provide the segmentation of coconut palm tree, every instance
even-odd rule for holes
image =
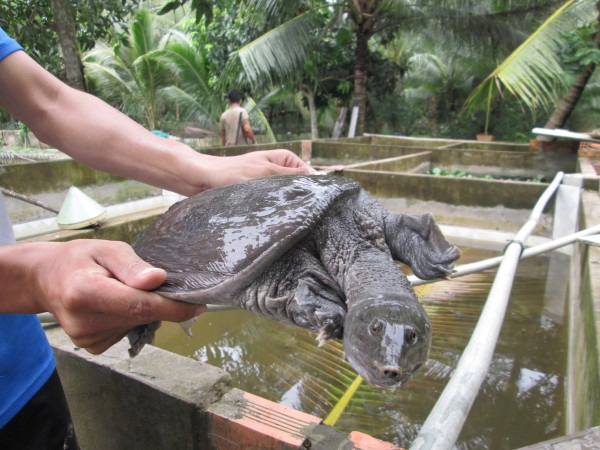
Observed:
[[[472,88],[476,73],[474,59],[452,52],[446,51],[441,48],[430,48],[428,53],[416,53],[410,57],[408,61],[409,69],[404,79],[404,86],[403,95],[409,100],[416,100],[424,103],[427,116],[430,124],[432,136],[439,137],[439,121],[441,117],[449,116],[460,108],[463,99]]]
[[[565,92],[568,86],[568,75],[560,62],[560,52],[566,45],[565,34],[586,22],[594,18],[594,0],[568,0],[561,5],[549,18],[479,84],[471,94],[466,104],[468,109],[487,104],[486,132],[488,127],[491,101],[494,92],[504,89],[515,96],[526,106],[533,110],[541,107],[548,109],[557,103],[560,94]],[[590,73],[573,85],[573,89],[557,108],[564,110],[562,118],[554,123],[562,125],[572,110],[594,69]],[[600,1],[595,6],[600,8]]]
[[[161,112],[173,105],[182,121],[192,121],[207,129],[217,130],[221,113],[225,110],[225,104],[220,85],[227,85],[228,79],[216,80],[217,87],[211,86],[207,61],[203,54],[186,33],[170,28],[173,24],[143,9],[133,18],[130,25],[127,42],[110,47],[102,43],[85,55],[86,75],[100,96],[126,113],[143,122],[151,129],[158,127]],[[249,98],[244,106],[248,109],[250,121],[254,129],[267,135],[267,140],[274,141],[274,135],[262,111],[272,95],[267,94],[259,101]]]
[[[516,18],[527,17],[528,12],[548,8],[548,3],[540,0],[526,0],[519,2],[490,0],[477,2],[466,0],[446,0],[436,3],[434,8],[429,0],[317,0],[309,1],[245,0],[244,4],[255,13],[260,23],[268,25],[268,31],[260,37],[239,49],[233,56],[233,61],[241,63],[252,84],[278,82],[296,78],[307,56],[313,49],[310,44],[325,30],[341,23],[348,24],[354,35],[353,99],[360,110],[357,134],[361,134],[364,128],[367,99],[367,71],[370,54],[369,42],[375,35],[414,29],[435,31],[446,40],[460,36],[462,45],[479,46],[483,43],[488,44],[497,49],[504,43],[518,39],[520,33],[514,27]]]
[[[86,75],[90,83],[104,99],[117,106],[123,111],[146,124],[151,129],[157,128],[157,114],[162,105],[161,89],[172,82],[171,72],[162,58],[165,40],[161,40],[167,25],[147,10],[142,9],[131,20],[126,43],[120,42],[113,47],[103,44],[99,44],[84,56],[84,62]]]

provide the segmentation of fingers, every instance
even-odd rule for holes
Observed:
[[[127,244],[120,242],[112,242],[107,245],[99,246],[95,253],[94,258],[99,265],[105,268],[116,278],[127,285],[134,288],[145,290],[151,290],[156,288],[166,281],[166,272],[162,269],[156,268],[139,258],[132,248]]]
[[[315,170],[307,165],[303,167],[290,167],[274,166],[273,169],[274,174],[289,175],[310,175],[314,174]]]
[[[306,163],[294,153],[288,150],[282,149],[265,152],[268,158],[275,166],[271,168],[278,174],[295,175],[309,175],[314,173],[314,169]]]
[[[187,320],[203,312],[205,308],[204,306],[175,301],[162,297],[158,294],[130,287],[113,278],[108,278],[100,275],[93,279],[89,279],[89,286],[94,288],[94,292],[80,292],[76,294],[80,304],[74,309],[91,311],[108,315],[119,319],[118,324],[122,326],[146,323],[156,320],[165,320],[179,322]],[[117,323],[108,323],[105,318],[105,327],[115,326]]]

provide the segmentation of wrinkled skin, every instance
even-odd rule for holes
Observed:
[[[167,297],[188,302],[231,304],[280,321],[294,324],[318,333],[318,342],[333,338],[343,338],[346,357],[361,376],[369,383],[392,388],[402,387],[427,359],[431,340],[431,326],[407,278],[395,264],[394,258],[410,265],[417,276],[427,279],[444,277],[452,272],[454,262],[460,255],[458,248],[447,243],[431,216],[395,215],[389,213],[354,182],[345,178],[328,176],[300,177],[271,177],[211,192],[205,197],[196,196],[176,205],[146,231],[134,245],[135,252],[152,264],[168,271],[167,281],[157,292]],[[152,331],[140,340],[137,331],[129,338],[138,347],[151,337]]]

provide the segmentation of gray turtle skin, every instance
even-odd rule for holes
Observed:
[[[173,206],[139,236],[133,246],[138,255],[149,263],[167,270],[167,281],[155,291],[171,299],[200,304],[228,304],[317,332],[319,342],[332,338],[343,338],[345,355],[357,372],[369,383],[392,388],[402,386],[427,359],[431,341],[430,323],[407,278],[393,260],[407,264],[422,279],[442,278],[451,273],[460,250],[446,241],[430,214],[420,216],[389,213],[353,180],[334,176],[277,176],[210,190],[187,199]],[[153,337],[157,323],[135,328],[129,335],[133,356]]]

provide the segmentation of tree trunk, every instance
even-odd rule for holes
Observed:
[[[319,138],[318,133],[318,129],[317,112],[315,100],[315,91],[307,86],[302,86],[302,92],[308,101],[310,118],[311,132],[311,140],[315,140]]]
[[[596,64],[590,64],[585,66],[583,72],[558,103],[553,113],[543,128],[551,129],[564,127],[566,123],[576,106],[589,80],[593,74],[596,68]],[[600,0],[596,4],[596,8],[598,12],[598,30],[594,36],[595,46],[600,49]],[[554,138],[543,136],[538,136],[538,140],[545,141],[550,141]]]
[[[574,109],[595,69],[595,64],[591,64],[586,66],[583,73],[569,89],[563,97],[559,101],[553,113],[546,123],[544,127],[549,129],[562,128],[566,123]]]
[[[85,84],[83,71],[83,67],[77,43],[76,31],[74,15],[68,0],[51,0],[51,5],[53,13],[65,68],[66,82],[71,86],[80,90],[85,91]]]
[[[426,108],[427,113],[430,124],[432,137],[439,137],[438,112],[438,103],[436,97],[433,95],[427,99]]]
[[[357,41],[356,43],[354,81],[354,91],[353,100],[354,106],[359,106],[358,124],[357,122],[356,136],[360,136],[364,134],[365,128],[365,123],[367,99],[367,67],[369,56],[368,42],[370,38],[369,33],[364,31],[360,24],[356,28],[355,33]]]

